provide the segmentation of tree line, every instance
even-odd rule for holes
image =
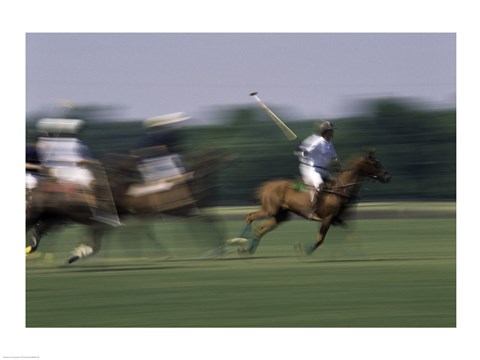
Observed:
[[[373,147],[383,165],[394,176],[390,184],[366,184],[360,194],[367,200],[456,200],[456,110],[426,110],[412,103],[396,99],[378,99],[369,103],[360,116],[331,120],[336,128],[334,144],[343,166],[348,166],[348,159]],[[221,113],[222,123],[213,125],[193,126],[179,128],[183,146],[183,153],[187,163],[190,155],[202,149],[210,149],[226,155],[231,159],[217,174],[215,187],[217,191],[211,201],[211,205],[239,205],[252,204],[255,190],[264,181],[276,178],[295,178],[299,176],[297,159],[293,153],[299,142],[290,142],[262,110],[256,107],[240,107]],[[95,111],[83,112],[80,107],[74,117],[83,118],[87,125],[80,136],[90,148],[94,156],[101,160],[110,152],[124,153],[132,149],[144,132],[141,121],[136,120],[119,122],[103,120],[95,117]],[[288,126],[298,135],[299,141],[311,134],[315,119],[288,121],[284,119]],[[27,136],[34,125],[35,118],[27,119]]]

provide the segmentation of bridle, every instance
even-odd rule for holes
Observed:
[[[323,192],[330,193],[349,200],[354,198],[358,198],[355,193],[358,192],[358,188],[351,188],[362,184],[366,180],[380,181],[379,179],[379,175],[369,175],[362,172],[362,171],[355,168],[350,168],[348,169],[338,169],[337,172],[350,172],[359,177],[360,181],[338,185],[335,185],[333,188],[329,189],[322,190]],[[380,163],[376,158],[371,158],[375,161],[373,166],[379,169],[384,167]],[[346,189],[347,195],[341,192],[335,191],[339,189]]]
[[[356,185],[361,185],[363,181],[358,181],[360,182],[344,183],[340,184],[333,187],[329,189],[325,189],[321,191],[323,192],[330,193],[349,200],[356,197],[355,193],[359,190],[356,188],[351,189],[351,187],[358,186]],[[356,173],[354,169],[350,169],[346,170],[339,170],[336,172],[349,172]],[[344,191],[347,193],[338,192],[339,189]],[[340,180],[336,179],[337,183]],[[359,175],[358,172],[357,175]]]

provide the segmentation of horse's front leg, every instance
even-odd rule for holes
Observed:
[[[312,254],[324,241],[327,233],[332,223],[334,216],[332,214],[324,219],[317,235],[317,240],[304,251],[308,255]]]
[[[36,251],[40,244],[40,242],[42,238],[52,226],[53,224],[47,221],[38,220],[33,226],[31,235],[27,243],[26,248],[26,255],[27,255]]]
[[[102,239],[106,231],[106,226],[102,224],[96,224],[90,225],[89,229],[91,233],[91,244],[89,245],[82,244],[74,249],[72,252],[72,256],[67,260],[67,263],[70,264],[80,259],[92,256],[99,252],[101,245]]]

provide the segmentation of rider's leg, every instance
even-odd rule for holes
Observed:
[[[310,177],[310,181],[313,186],[311,193],[311,207],[310,211],[309,218],[312,219],[318,220],[317,212],[320,198],[320,194],[324,187],[324,182],[321,175],[313,168],[313,170]]]
[[[300,164],[299,168],[302,178],[305,183],[311,187],[309,192],[310,198],[310,208],[308,214],[306,214],[307,218],[312,219],[316,219],[319,217],[314,213],[316,213],[316,209],[319,191],[322,183],[323,183],[321,175],[318,173],[314,167],[303,164]]]

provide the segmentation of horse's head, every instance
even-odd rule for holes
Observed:
[[[370,178],[378,181],[384,183],[388,183],[391,179],[391,175],[386,170],[381,163],[375,156],[373,151],[369,151],[367,155],[363,156],[354,162],[354,169],[360,176]]]

